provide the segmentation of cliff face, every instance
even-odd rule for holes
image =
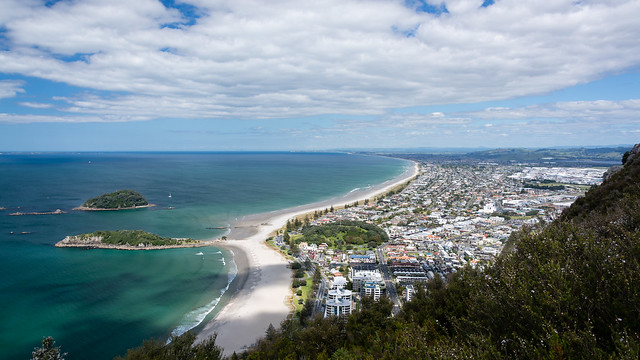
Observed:
[[[605,180],[601,185],[590,190],[582,197],[576,200],[570,208],[564,211],[560,219],[562,221],[578,221],[582,219],[598,217],[605,217],[613,222],[615,217],[624,218],[634,211],[632,203],[640,201],[640,155],[640,144],[636,144],[629,153],[624,165],[619,167],[608,175]]]
[[[622,170],[623,166],[624,165],[634,160],[640,152],[640,144],[636,144],[631,150],[626,152],[623,157],[622,160],[623,165],[615,166],[610,168],[603,175],[603,179],[606,183],[613,175]]]

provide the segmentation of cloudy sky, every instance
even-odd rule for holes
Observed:
[[[0,151],[133,150],[314,150],[344,148],[475,147],[526,147],[614,145],[640,143],[640,0],[322,0],[0,0]]]

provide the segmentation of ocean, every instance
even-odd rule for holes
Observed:
[[[352,191],[384,182],[400,175],[409,165],[404,161],[381,157],[336,153],[35,153],[31,154],[0,154],[0,236],[0,359],[28,359],[34,347],[39,346],[44,336],[53,336],[58,346],[68,353],[67,359],[111,359],[151,338],[166,340],[170,334],[179,334],[192,328],[196,331],[215,315],[232,294],[228,289],[236,271],[231,254],[219,248],[173,249],[146,251],[90,250],[53,247],[55,243],[66,236],[101,230],[140,229],[166,236],[209,239],[221,236],[226,231],[220,229],[247,215],[261,213],[339,197]],[[154,207],[113,212],[85,212],[71,210],[89,198],[120,189],[131,189],[142,193]],[[10,216],[14,213],[52,212],[59,209],[66,213],[55,215],[32,215]]]

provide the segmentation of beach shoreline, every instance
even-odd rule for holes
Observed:
[[[270,324],[277,328],[284,319],[292,312],[291,297],[291,286],[292,273],[288,267],[289,263],[283,254],[268,246],[265,240],[273,233],[284,226],[289,219],[319,210],[338,207],[383,195],[390,190],[416,177],[419,169],[418,163],[413,162],[402,174],[383,183],[363,189],[356,189],[345,195],[313,203],[265,213],[246,216],[231,226],[229,233],[225,235],[226,240],[215,239],[209,240],[215,245],[232,251],[238,270],[235,280],[235,290],[230,300],[213,319],[208,322],[197,335],[197,341],[202,341],[217,333],[216,344],[223,348],[225,356],[244,351],[262,337]]]

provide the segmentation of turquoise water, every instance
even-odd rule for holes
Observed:
[[[354,189],[384,182],[402,173],[408,164],[394,159],[343,154],[291,153],[82,153],[78,154],[0,154],[0,208],[0,241],[0,359],[27,359],[33,347],[39,345],[43,336],[52,336],[68,355],[68,359],[110,359],[151,337],[166,339],[170,333],[181,333],[209,319],[215,314],[218,301],[224,302],[231,294],[225,290],[236,272],[230,254],[215,248],[131,251],[66,249],[54,248],[53,244],[68,235],[107,229],[141,229],[167,236],[206,239],[222,235],[222,231],[208,228],[224,226],[245,215],[281,209],[339,196]],[[142,193],[156,207],[115,212],[83,212],[70,210],[91,197],[118,189],[133,189]],[[68,212],[61,215],[39,215],[7,216],[15,212],[43,212],[58,209]]]

